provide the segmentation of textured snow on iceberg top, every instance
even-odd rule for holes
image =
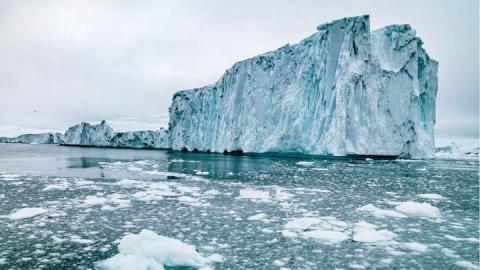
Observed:
[[[438,63],[430,58],[421,46],[422,42],[409,25],[392,25],[370,33],[368,15],[339,20],[319,26],[316,33],[294,45],[286,45],[280,49],[239,62],[226,72],[217,83],[205,87],[178,92],[174,95],[170,113],[169,129],[172,149],[177,150],[183,149],[218,152],[240,150],[247,152],[290,152],[326,155],[401,155],[417,157],[431,156],[434,152],[433,128],[435,121],[435,102],[437,90],[437,73]]]

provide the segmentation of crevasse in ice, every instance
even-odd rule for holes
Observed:
[[[214,84],[200,88],[178,92],[174,95],[170,113],[169,127],[171,148],[218,152],[240,150],[247,152],[289,152],[341,156],[350,154],[373,155],[399,155],[417,157],[431,157],[435,151],[433,132],[435,120],[435,103],[437,91],[437,75],[438,63],[429,57],[422,47],[422,42],[409,25],[393,25],[371,32],[368,15],[341,19],[319,26],[314,34],[295,45],[286,45],[277,50],[236,63]]]

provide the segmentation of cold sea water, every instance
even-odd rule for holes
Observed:
[[[144,229],[194,245],[202,257],[218,253],[220,258],[209,266],[216,269],[477,269],[479,261],[479,211],[478,160],[439,159],[411,160],[331,159],[310,157],[242,156],[145,150],[85,148],[45,145],[0,144],[0,269],[94,269],[100,267],[98,263],[117,254],[119,239],[128,234],[136,234]]]

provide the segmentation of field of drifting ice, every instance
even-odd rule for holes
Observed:
[[[81,166],[67,166],[75,175],[92,168],[101,171],[102,177],[83,178],[68,176],[59,177],[49,173],[21,173],[0,169],[0,269],[40,269],[77,268],[127,269],[132,265],[145,269],[161,269],[165,266],[189,266],[207,269],[311,269],[340,267],[359,269],[377,267],[454,269],[461,268],[477,269],[478,261],[478,162],[437,160],[425,161],[319,160],[312,159],[253,157],[227,157],[219,155],[171,154],[159,159],[135,160],[85,157]],[[55,146],[27,146],[51,149]],[[123,150],[108,150],[113,154]],[[178,248],[161,249],[166,246]]]

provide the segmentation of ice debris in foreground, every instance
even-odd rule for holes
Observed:
[[[208,258],[200,255],[194,246],[180,241],[180,240],[158,235],[152,231],[144,229],[138,234],[130,234],[123,237],[118,246],[119,253],[113,257],[98,263],[99,268],[105,270],[128,270],[132,269],[143,270],[163,270],[164,266],[173,267],[185,267],[206,268],[212,263],[218,261],[222,256],[215,254]]]
[[[414,202],[408,201],[410,202],[403,202],[396,206],[395,209],[399,212],[400,212],[409,216],[424,217],[433,218],[437,218],[441,216],[440,211],[437,207],[435,207],[428,203],[420,203]]]
[[[19,209],[9,215],[8,214],[8,218],[15,220],[20,219],[30,218],[39,215],[44,214],[48,212],[48,209],[33,207],[35,208],[25,208]]]
[[[421,203],[410,201],[402,202],[396,203],[395,210],[391,210],[383,209],[377,207],[372,204],[368,204],[356,209],[359,211],[369,212],[377,217],[387,217],[404,218],[408,216],[416,217],[437,218],[441,217],[440,210],[436,207],[428,203]]]

